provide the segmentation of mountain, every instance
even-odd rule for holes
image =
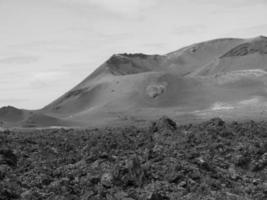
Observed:
[[[26,125],[33,120],[36,126],[65,125],[87,126],[109,124],[118,124],[138,122],[156,118],[162,115],[168,115],[175,118],[179,121],[197,120],[216,116],[239,119],[248,118],[261,118],[265,116],[265,109],[267,93],[266,87],[267,79],[267,38],[262,36],[248,39],[229,38],[219,39],[198,43],[164,55],[128,54],[116,54],[112,56],[83,81],[65,94],[41,109],[26,117],[17,117],[21,125]],[[6,121],[9,117],[0,113],[1,120]]]
[[[3,126],[13,126],[27,118],[28,118],[31,112],[26,110],[16,108],[12,106],[6,106],[1,108],[0,109],[0,127]]]
[[[24,114],[23,110],[10,106],[8,106],[0,108],[0,120],[4,120],[10,122],[14,122],[22,120],[24,118]]]

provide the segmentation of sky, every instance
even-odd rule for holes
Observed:
[[[267,0],[158,0],[0,0],[0,107],[9,105],[27,109],[39,109],[59,97],[84,79],[111,56],[116,53],[131,53],[164,54],[194,43],[217,38],[233,37],[248,38],[267,34]]]

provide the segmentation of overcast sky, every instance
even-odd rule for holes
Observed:
[[[221,37],[254,37],[260,35],[267,35],[267,0],[261,0],[0,0],[0,106],[11,105],[21,108],[34,109],[42,107],[61,95],[81,81],[114,53],[132,53],[139,52],[157,54],[163,54],[193,43]]]

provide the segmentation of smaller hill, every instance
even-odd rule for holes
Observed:
[[[152,71],[158,70],[160,69],[162,64],[163,56],[157,55],[148,55],[140,53],[132,54],[122,53],[124,54],[114,54],[91,75],[90,78],[101,75],[105,72],[112,75],[117,76],[127,75],[134,74],[142,73]]]
[[[25,111],[21,109],[16,108],[11,106],[8,106],[0,108],[0,119],[1,121],[12,122],[17,122],[23,120],[23,119],[25,115]]]
[[[245,40],[240,44],[229,50],[215,59],[192,72],[189,76],[212,76],[221,73],[231,72],[239,70],[267,70],[267,65],[266,67],[267,59],[267,37],[260,36],[255,38]]]
[[[221,58],[239,56],[245,56],[251,54],[257,53],[262,54],[267,54],[267,37],[261,36],[260,36],[253,39],[252,40],[237,46],[226,53],[222,56],[221,57]]]

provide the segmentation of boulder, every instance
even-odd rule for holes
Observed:
[[[148,200],[169,200],[170,198],[166,196],[156,192],[152,193],[147,199]]]
[[[152,123],[150,127],[150,130],[153,132],[157,132],[165,130],[168,130],[173,131],[177,129],[177,126],[175,122],[171,119],[165,116],[164,116],[159,119],[153,122]]]
[[[4,164],[7,165],[8,165],[12,167],[16,167],[17,163],[17,156],[14,154],[12,150],[6,149],[0,149],[0,165]]]
[[[101,178],[101,184],[106,187],[111,187],[113,183],[113,177],[111,173],[104,173]]]
[[[221,127],[225,125],[225,123],[221,118],[217,117],[215,118],[210,119],[207,123],[209,124],[207,125],[209,125],[217,127]]]

